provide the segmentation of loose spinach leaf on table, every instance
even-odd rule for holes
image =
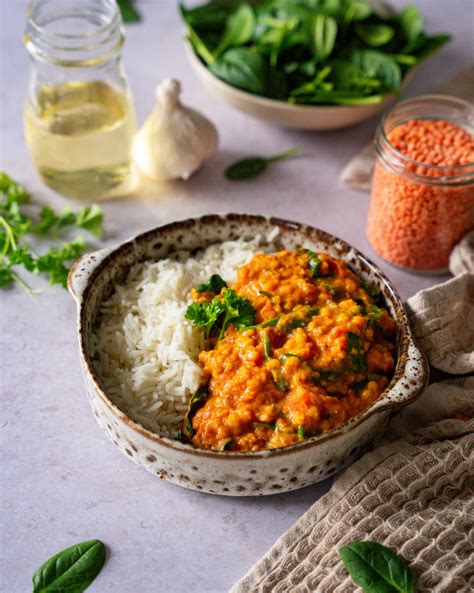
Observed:
[[[228,84],[254,94],[301,104],[363,105],[381,102],[388,93],[400,92],[401,83],[410,69],[449,40],[449,35],[428,36],[423,30],[423,19],[417,7],[411,4],[399,12],[374,7],[366,0],[266,0],[250,6],[248,2],[224,3],[215,0],[191,9],[181,6],[181,14],[187,30],[188,39],[196,52],[213,74]],[[353,68],[339,66],[341,62],[352,64]]]
[[[101,570],[105,562],[106,556],[105,545],[99,540],[95,539],[76,544],[61,551],[42,564],[33,576],[33,593],[82,593],[93,581]]]
[[[415,581],[412,571],[406,562],[388,548],[374,541],[358,541],[339,548],[339,553],[346,568],[355,583],[361,587],[365,593],[415,593]]]
[[[250,179],[255,177],[264,171],[270,163],[297,155],[299,152],[299,147],[294,147],[294,148],[274,156],[268,157],[261,157],[257,156],[239,160],[227,167],[225,171],[225,174],[228,179],[234,181],[240,181]]]

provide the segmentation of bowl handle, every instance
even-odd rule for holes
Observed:
[[[429,381],[429,367],[427,359],[425,355],[417,346],[410,332],[408,332],[408,338],[407,359],[404,373],[390,390],[390,393],[384,397],[379,402],[375,404],[372,410],[377,412],[391,410],[397,410],[402,408],[416,400],[423,392],[427,386]]]
[[[109,254],[114,248],[105,248],[100,250],[86,254],[82,256],[74,262],[69,272],[67,280],[68,289],[78,304],[82,303],[82,296],[88,284],[89,279],[93,272]]]

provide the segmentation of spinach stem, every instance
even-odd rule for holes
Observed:
[[[265,159],[268,162],[272,162],[284,159],[291,156],[295,156],[300,153],[300,147],[294,147],[290,149],[289,150],[279,154],[272,157],[269,157]]]

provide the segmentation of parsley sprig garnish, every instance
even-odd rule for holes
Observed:
[[[223,291],[221,296],[217,297],[210,301],[206,301],[202,303],[194,303],[189,306],[184,317],[193,322],[194,325],[202,326],[208,339],[211,332],[217,335],[217,339],[221,339],[228,326],[232,324],[238,329],[241,329],[253,325],[255,320],[255,310],[251,303],[247,298],[238,296],[235,290],[227,288]]]
[[[0,172],[0,288],[6,288],[16,283],[31,294],[40,292],[30,287],[20,274],[20,268],[34,275],[46,274],[50,284],[58,284],[66,287],[70,264],[81,255],[86,247],[86,241],[80,234],[68,241],[64,239],[73,229],[81,229],[99,237],[102,232],[103,213],[101,208],[96,205],[83,207],[77,213],[67,208],[58,213],[48,206],[43,207],[34,219],[25,212],[25,207],[30,201],[30,194],[23,186],[10,178],[7,174]],[[56,241],[43,253],[37,253],[27,239],[35,237]]]

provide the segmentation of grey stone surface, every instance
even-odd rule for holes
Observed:
[[[1,320],[1,512],[2,563],[0,567],[0,590],[4,593],[18,593],[30,590],[31,575],[44,560],[57,551],[80,540],[98,537],[110,547],[107,565],[89,590],[104,593],[224,593],[329,486],[328,482],[293,493],[258,499],[219,498],[182,489],[161,481],[130,462],[115,449],[96,424],[85,397],[75,341],[75,305],[67,293],[55,287],[34,300],[17,289],[0,294]],[[172,220],[202,213],[232,211],[272,214],[314,224],[346,239],[380,264],[405,298],[438,281],[437,277],[412,275],[387,266],[371,251],[363,232],[369,197],[339,184],[338,176],[344,164],[372,137],[377,119],[339,132],[305,133],[278,129],[249,118],[212,99],[197,81],[187,62],[181,42],[182,34],[175,3],[170,0],[137,1],[145,19],[141,25],[127,27],[128,38],[124,53],[140,123],[151,108],[155,84],[168,75],[182,80],[185,101],[209,115],[218,127],[221,139],[219,152],[190,181],[149,188],[139,197],[104,202],[107,232],[104,243],[114,244],[138,232]],[[62,206],[69,202],[43,187],[27,154],[22,131],[22,102],[27,87],[28,59],[21,42],[26,8],[25,0],[0,0],[1,120],[0,167],[28,186],[37,200]],[[456,40],[420,67],[407,94],[426,92],[470,63],[472,56],[472,2],[465,0],[421,0],[428,31],[451,31]],[[271,153],[295,145],[303,147],[302,157],[277,164],[270,173],[250,183],[233,184],[222,178],[224,164],[250,152]]]

